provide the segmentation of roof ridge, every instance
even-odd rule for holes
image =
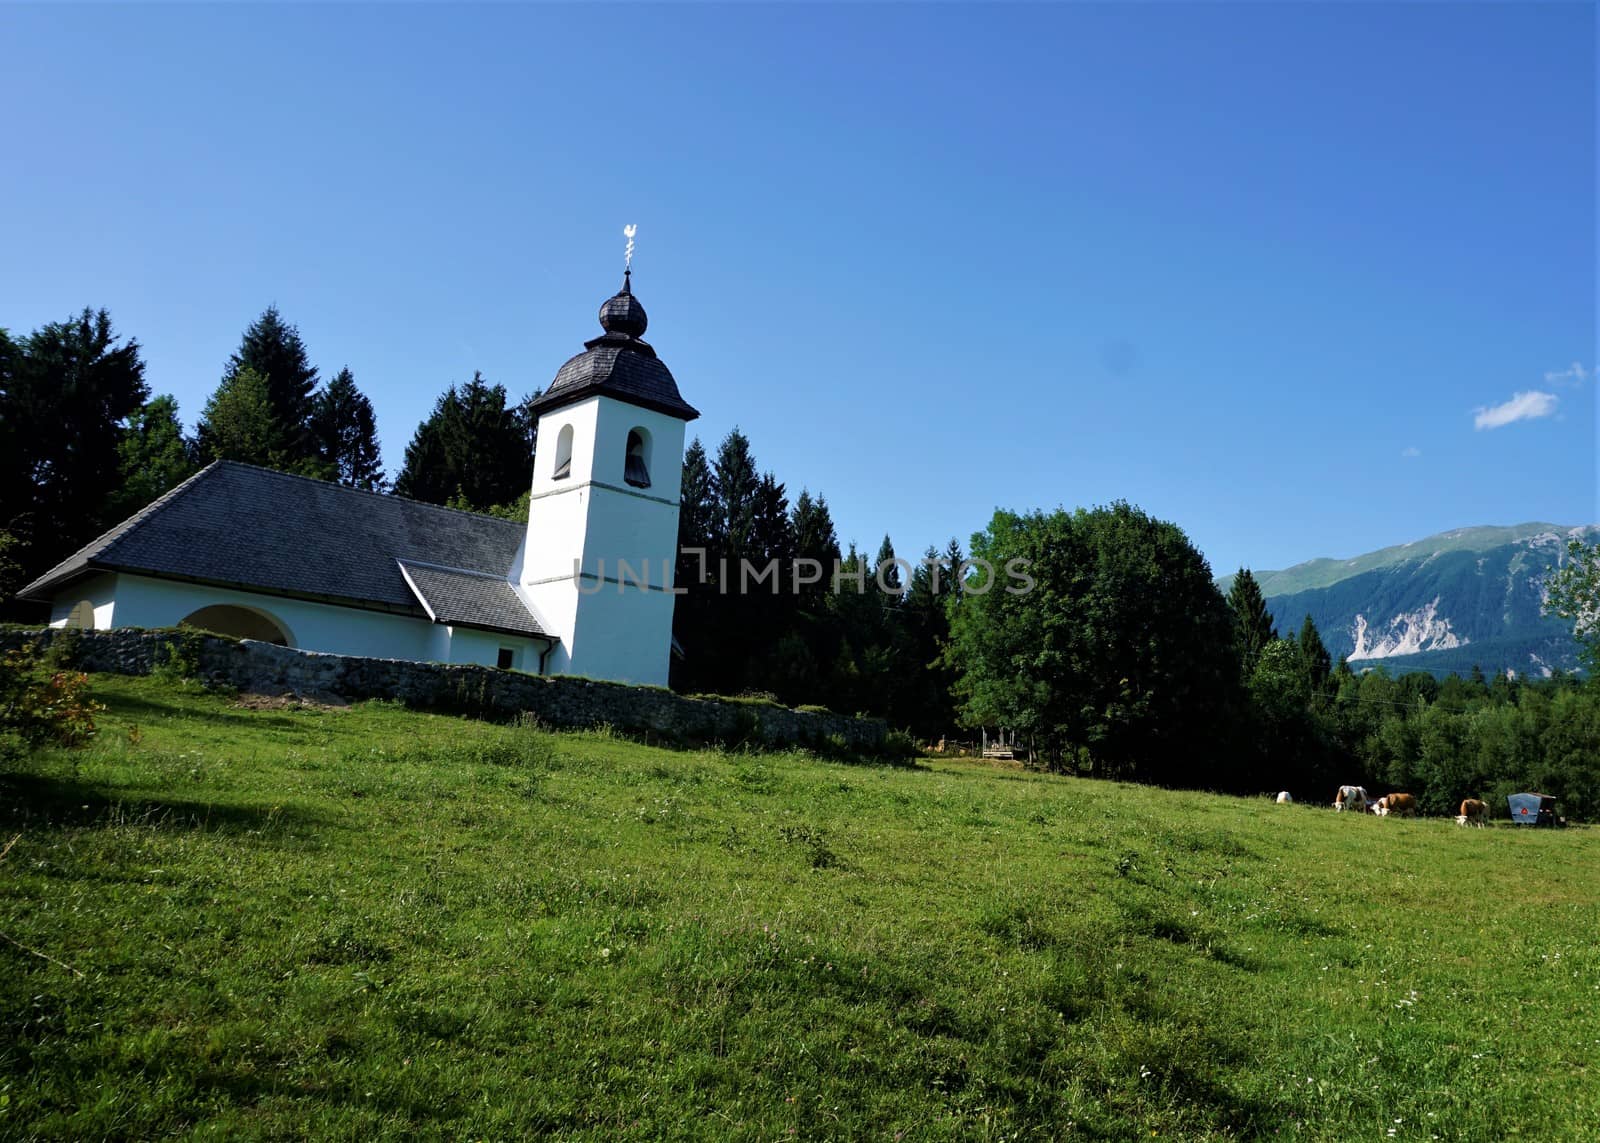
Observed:
[[[509,524],[521,528],[526,526],[488,513],[462,509],[420,500],[389,492],[380,492],[341,484],[337,482],[233,460],[220,459],[208,465],[207,469],[219,466],[227,466],[252,470],[291,480],[325,485],[340,491],[418,505],[425,508]],[[531,470],[528,480],[531,487]]]
[[[411,566],[478,577],[506,583],[512,582],[508,576],[450,565],[444,565],[395,555],[396,562],[406,566]]]

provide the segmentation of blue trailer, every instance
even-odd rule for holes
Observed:
[[[1554,797],[1537,793],[1519,793],[1510,795],[1507,799],[1512,821],[1516,824],[1537,827],[1553,828],[1566,822],[1556,813],[1556,801]]]

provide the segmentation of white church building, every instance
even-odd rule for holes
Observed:
[[[599,309],[603,333],[563,365],[535,405],[539,418],[527,525],[225,461],[212,464],[65,560],[18,594],[52,603],[51,626],[101,629],[187,625],[234,636],[335,654],[497,666],[541,674],[565,674],[666,686],[672,642],[673,588],[685,426],[699,414],[683,400],[669,370],[643,338],[648,319],[625,274],[623,288]]]

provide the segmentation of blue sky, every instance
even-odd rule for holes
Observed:
[[[347,364],[375,404],[390,471],[440,391],[479,370],[517,395],[543,386],[596,329],[594,311],[620,280],[623,223],[639,224],[635,287],[651,313],[650,337],[704,417],[690,428],[711,446],[737,424],[780,480],[827,495],[843,538],[873,548],[887,529],[904,555],[982,527],[994,508],[1072,507],[1125,498],[1183,526],[1220,572],[1357,553],[1465,524],[1600,520],[1596,496],[1595,8],[1589,4],[1231,4],[1211,5],[120,6],[0,6],[8,174],[0,183],[0,324],[17,332],[99,305],[143,345],[153,388],[174,394],[191,425],[246,324],[271,302],[299,327],[325,377]]]

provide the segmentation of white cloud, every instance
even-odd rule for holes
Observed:
[[[1404,458],[1416,458],[1422,455],[1421,450],[1415,446],[1410,446],[1401,451],[1400,455]]]
[[[1511,399],[1501,404],[1490,407],[1481,407],[1475,410],[1474,425],[1476,430],[1494,429],[1519,421],[1546,417],[1555,413],[1559,400],[1554,394],[1538,391],[1516,392]]]
[[[1564,370],[1556,371],[1547,371],[1544,375],[1546,383],[1579,385],[1593,376],[1593,371],[1587,369],[1579,362],[1575,361]]]

